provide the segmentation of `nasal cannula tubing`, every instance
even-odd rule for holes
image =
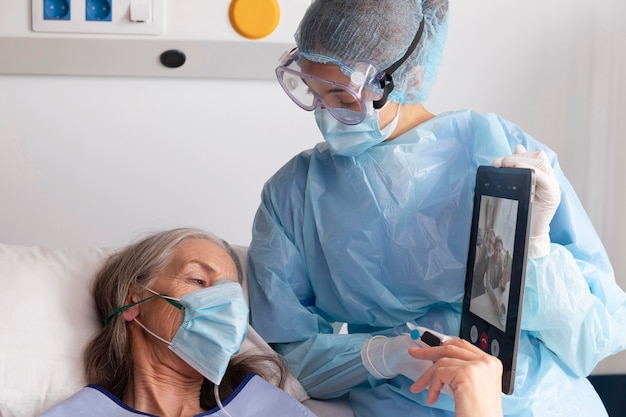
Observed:
[[[219,392],[219,385],[215,384],[214,387],[214,394],[216,402],[221,411],[223,411],[226,415],[228,417],[232,417],[228,412],[223,406],[220,399]]]

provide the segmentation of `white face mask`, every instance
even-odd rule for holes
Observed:
[[[317,124],[325,140],[334,153],[344,156],[356,156],[364,152],[371,147],[380,143],[391,136],[397,125],[399,118],[399,108],[393,120],[381,130],[379,126],[379,111],[375,111],[369,115],[360,123],[356,125],[347,125],[340,122],[336,119],[326,110],[318,106],[314,112]]]

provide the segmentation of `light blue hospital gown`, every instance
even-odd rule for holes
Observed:
[[[528,262],[521,339],[514,395],[503,397],[504,414],[518,416],[602,416],[607,414],[586,377],[599,360],[626,348],[626,295],[617,284],[605,250],[574,191],[559,166],[555,153],[509,122],[493,114],[460,111],[441,114],[396,139],[374,147],[354,158],[331,155],[325,142],[292,158],[266,183],[253,228],[253,237],[249,250],[251,313],[252,326],[286,358],[292,370],[313,398],[332,398],[347,394],[357,416],[452,416],[453,402],[447,397],[432,407],[425,406],[425,394],[411,394],[408,389],[412,381],[402,376],[385,381],[371,377],[361,363],[360,352],[363,343],[374,333],[393,335],[406,330],[407,320],[447,334],[458,335],[464,285],[476,171],[479,165],[491,165],[495,158],[511,153],[517,144],[523,144],[529,151],[543,149],[548,155],[561,186],[562,201],[551,223],[551,254]],[[348,323],[350,334],[336,334],[337,323]]]
[[[197,415],[194,417],[264,417],[268,416],[277,417],[317,417],[311,411],[284,391],[280,389],[258,376],[250,373],[237,387],[234,391],[223,403],[224,410],[217,407]],[[156,416],[133,409],[102,387],[91,384],[38,417],[117,417]]]

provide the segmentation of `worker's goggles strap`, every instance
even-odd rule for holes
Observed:
[[[402,58],[401,58],[384,71],[382,75],[379,79],[379,85],[383,92],[381,98],[373,102],[374,109],[381,109],[385,104],[389,95],[394,88],[394,84],[392,74],[394,72],[401,66],[416,48],[422,36],[424,29],[424,20],[423,18],[412,42],[405,53]]]
[[[300,65],[300,51],[296,48],[282,56],[281,63],[276,69],[276,75],[280,84],[289,97],[299,106],[305,110],[310,111],[321,105],[329,111],[333,117],[342,123],[352,125],[360,123],[366,115],[373,112],[372,101],[381,97],[378,86],[379,82],[376,76],[381,73],[369,64],[359,64],[350,69],[342,68],[349,78],[349,85],[324,79],[302,72]]]

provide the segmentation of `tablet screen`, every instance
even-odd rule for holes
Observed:
[[[512,256],[514,252],[515,234],[519,201],[510,199],[488,196],[482,196],[479,211],[477,245],[475,253],[474,274],[470,304],[470,311],[503,331],[506,331],[506,321],[509,302]]]

